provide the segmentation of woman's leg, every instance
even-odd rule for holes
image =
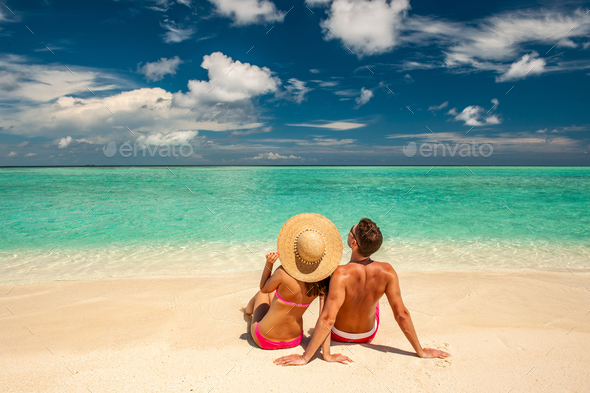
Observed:
[[[246,314],[252,316],[254,312],[258,305],[262,304],[266,301],[265,296],[267,296],[269,306],[272,301],[272,294],[264,294],[259,291],[250,299],[250,300],[246,307],[241,308],[240,310],[244,312]],[[266,312],[261,316],[263,317],[266,313]]]
[[[254,297],[250,301],[246,309],[246,312],[250,311],[249,307],[252,306],[252,319],[250,325],[250,333],[253,339],[259,347],[260,343],[256,336],[254,328],[256,323],[260,322],[268,312],[272,299],[271,294],[265,294],[258,291]]]
[[[271,299],[270,294],[265,294],[258,291],[254,297],[253,297],[248,305],[249,307],[252,302],[252,318],[251,325],[262,320],[269,310],[272,298]]]

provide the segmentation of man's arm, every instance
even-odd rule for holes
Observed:
[[[352,362],[352,360],[346,356],[338,353],[332,355],[330,350],[331,342],[331,336],[329,333],[322,344],[321,349],[324,360],[328,362],[339,362],[345,364],[348,362]],[[319,303],[319,314],[320,316],[323,309],[324,309],[325,301],[325,296],[320,296]]]
[[[417,336],[409,311],[405,306],[402,300],[398,277],[393,268],[391,268],[390,274],[390,278],[387,285],[385,293],[391,307],[396,321],[414,349],[420,358],[445,358],[451,355],[439,350],[428,348],[422,348]]]
[[[345,299],[345,290],[343,274],[337,269],[334,273],[330,281],[329,293],[326,300],[325,305],[316,323],[312,337],[303,355],[291,355],[279,358],[274,361],[275,364],[284,366],[289,365],[302,365],[307,364],[323,342],[325,341],[333,326],[339,310]]]

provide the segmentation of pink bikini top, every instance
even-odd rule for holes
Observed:
[[[278,290],[276,290],[275,293],[278,299],[284,303],[290,305],[298,307],[306,307],[310,306],[311,303],[307,304],[300,304],[287,301],[280,297],[279,293],[278,295]]]

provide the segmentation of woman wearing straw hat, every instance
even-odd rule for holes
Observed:
[[[317,297],[327,295],[330,276],[339,264],[342,256],[342,242],[339,232],[333,223],[324,216],[313,213],[305,213],[294,216],[286,222],[280,231],[277,243],[278,252],[267,254],[260,284],[260,289],[244,309],[245,314],[252,315],[250,332],[257,345],[264,349],[278,349],[291,348],[299,345],[303,336],[303,315],[313,300]],[[329,354],[329,337],[324,347],[324,360],[344,363],[351,360],[347,357],[339,354]],[[273,265],[280,256],[281,266],[272,273]]]

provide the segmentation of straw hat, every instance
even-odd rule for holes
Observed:
[[[293,278],[305,282],[317,282],[326,278],[334,271],[341,261],[343,250],[342,239],[335,225],[328,219],[320,214],[312,213],[304,213],[292,217],[283,225],[278,236],[277,247],[280,257],[281,265]]]

